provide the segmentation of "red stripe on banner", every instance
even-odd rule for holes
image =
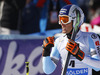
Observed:
[[[84,28],[86,28],[86,32],[89,32],[89,30],[87,26]]]
[[[45,0],[38,0],[38,2],[36,6],[39,7],[43,7],[44,3],[47,1]]]
[[[68,4],[73,4],[68,0],[63,0]]]

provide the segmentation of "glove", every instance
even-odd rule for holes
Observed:
[[[54,37],[47,37],[43,42],[43,46],[42,44],[43,48],[42,56],[50,56],[50,50],[52,46],[53,48],[54,44]]]
[[[80,51],[79,45],[80,44],[78,44],[74,41],[70,39],[69,38],[67,45],[66,46],[66,50],[67,50],[74,56],[79,60],[82,61],[84,58],[85,54],[81,49]]]

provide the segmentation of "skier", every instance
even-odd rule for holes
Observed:
[[[99,71],[100,69],[100,44],[98,35],[94,33],[90,32],[84,32],[80,31],[80,30],[78,27],[78,31],[75,38],[75,41],[71,40],[71,36],[73,31],[73,27],[75,26],[76,22],[79,22],[79,28],[83,23],[84,21],[84,14],[80,7],[79,7],[75,5],[67,5],[62,8],[61,9],[59,13],[59,24],[60,24],[62,28],[62,33],[65,35],[62,35],[56,39],[54,41],[54,37],[47,37],[43,42],[43,54],[42,52],[43,60],[42,58],[43,66],[43,70],[46,74],[50,74],[53,73],[56,68],[58,62],[61,57],[62,70],[63,69],[65,62],[65,60],[68,54],[68,50],[71,54],[71,55],[69,63],[67,70],[66,75],[92,75],[92,69],[97,70],[95,71]],[[79,16],[77,16],[77,11],[79,14]],[[52,50],[49,49],[53,48],[52,49]],[[78,21],[77,19],[78,17]]]

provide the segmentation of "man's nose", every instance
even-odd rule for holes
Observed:
[[[65,26],[62,22],[61,25],[62,27],[66,27]]]

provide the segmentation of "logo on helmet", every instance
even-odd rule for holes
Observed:
[[[64,15],[62,14],[67,12],[67,9],[61,9],[60,11],[60,15]]]

